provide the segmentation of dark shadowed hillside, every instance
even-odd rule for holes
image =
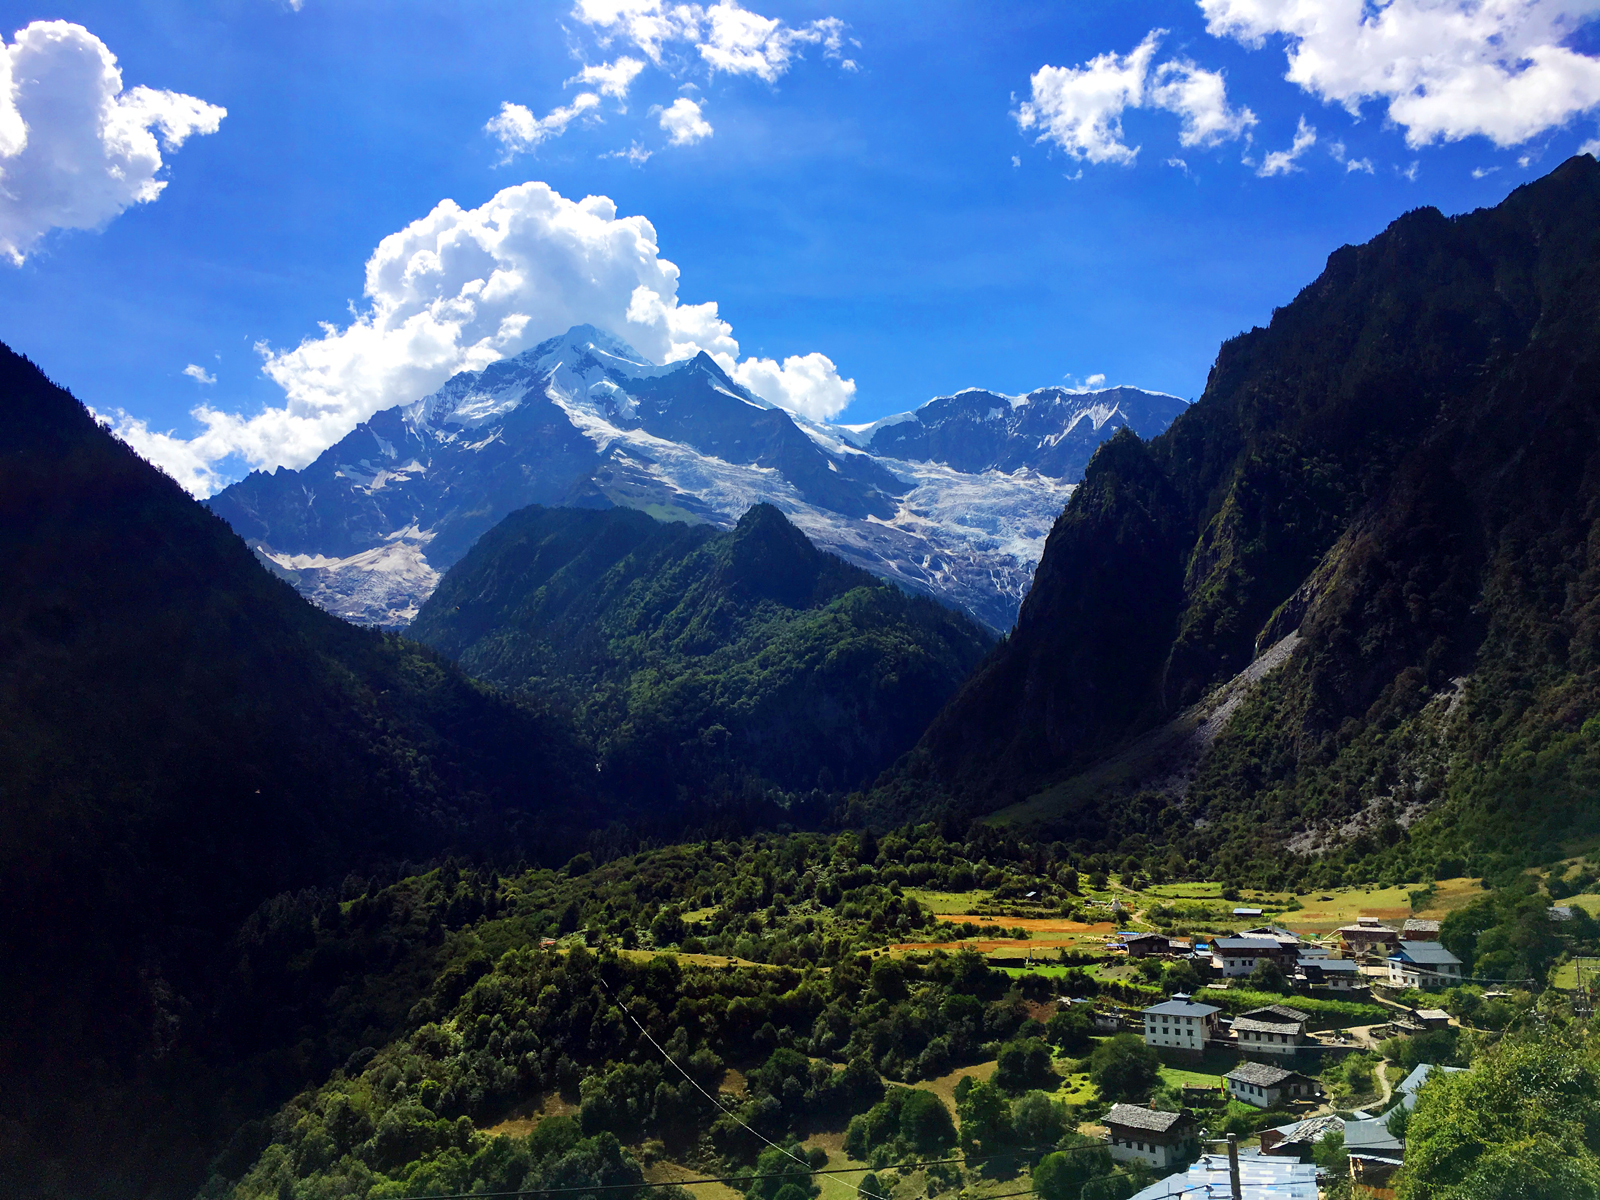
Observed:
[[[559,857],[593,820],[587,759],[561,721],[474,684],[440,656],[410,642],[349,626],[314,608],[263,569],[227,526],[115,439],[24,359],[0,349],[0,686],[0,1001],[7,1015],[0,1039],[0,1190],[9,1195],[162,1195],[192,1186],[230,1105],[219,1098],[226,1081],[247,1109],[357,1047],[304,1047],[285,1058],[261,1060],[298,1027],[231,938],[256,905],[281,890],[337,881],[353,868],[460,847],[540,847]]]
[[[444,579],[418,616],[410,634],[451,656],[478,678],[563,703],[599,746],[607,785],[632,795],[656,788],[705,798],[777,787],[795,795],[827,794],[870,778],[909,748],[985,651],[989,640],[972,622],[924,598],[913,597],[814,547],[774,506],[756,505],[729,531],[657,520],[634,510],[523,509],[493,528]]]
[[[1493,208],[1450,219],[1429,208],[1407,214],[1366,245],[1335,251],[1322,275],[1270,322],[1223,345],[1203,398],[1150,443],[1124,433],[1102,448],[1053,531],[1014,634],[934,723],[909,763],[874,796],[882,813],[944,802],[983,812],[1034,796],[1016,816],[1107,847],[1170,844],[1188,858],[1217,854],[1232,871],[1287,872],[1274,844],[1337,849],[1325,873],[1474,858],[1484,866],[1595,827],[1600,699],[1600,565],[1600,165],[1580,156]],[[1194,769],[1171,774],[1156,754],[1084,784],[1078,773],[1178,714],[1294,632],[1304,640],[1243,700]]]

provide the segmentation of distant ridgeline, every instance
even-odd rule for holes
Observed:
[[[488,531],[444,578],[409,630],[411,635],[454,658],[475,677],[561,705],[595,741],[606,778],[621,792],[676,791],[699,795],[749,787],[826,795],[867,781],[906,751],[987,650],[991,640],[976,624],[926,598],[914,597],[814,547],[774,506],[757,504],[727,533],[704,524],[664,523],[638,511],[527,507]]]
[[[1263,881],[1511,869],[1572,837],[1600,832],[1600,250],[1600,165],[1586,155],[1515,191],[1498,207],[1448,219],[1430,207],[1406,214],[1368,244],[1336,250],[1322,275],[1269,323],[1223,345],[1202,398],[1150,442],[1124,432],[1100,448],[1051,535],[1014,633],[936,720],[913,755],[856,810],[883,820],[944,807],[1030,824],[1095,847],[1169,847],[1172,859]],[[1330,850],[1320,865],[1282,852]]]

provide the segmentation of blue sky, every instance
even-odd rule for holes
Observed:
[[[656,7],[649,1],[407,3],[403,0],[91,0],[3,6],[21,124],[0,112],[0,243],[22,262],[0,265],[0,338],[34,359],[198,492],[259,465],[298,465],[372,410],[431,389],[443,375],[562,331],[573,316],[608,325],[658,359],[707,348],[765,396],[815,416],[862,423],[972,384],[1009,392],[1097,378],[1198,397],[1220,340],[1261,322],[1314,277],[1333,248],[1370,237],[1402,211],[1429,203],[1451,213],[1493,203],[1596,139],[1600,44],[1579,0],[1505,0],[1477,9],[1452,0],[1401,0],[1376,8],[1297,0],[1027,4],[848,2]],[[87,155],[68,109],[83,86],[145,138],[90,188],[107,150],[64,183],[50,174],[50,140]],[[524,222],[520,241],[418,272],[435,238],[479,238],[497,193],[527,183],[548,185],[501,196],[492,215]],[[116,57],[122,91],[67,70],[53,92],[35,80],[38,63],[83,62],[94,42]],[[427,219],[391,245],[387,276],[365,295],[367,264],[385,238]]]

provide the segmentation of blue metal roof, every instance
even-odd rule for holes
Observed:
[[[1242,1200],[1318,1200],[1315,1165],[1300,1163],[1287,1158],[1240,1154],[1239,1163]],[[1227,1155],[1205,1155],[1185,1172],[1170,1176],[1135,1194],[1130,1200],[1167,1200],[1178,1197],[1187,1197],[1191,1200],[1224,1200],[1231,1195],[1229,1166]]]

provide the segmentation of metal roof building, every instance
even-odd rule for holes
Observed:
[[[1315,1166],[1283,1158],[1240,1154],[1239,1165],[1242,1200],[1318,1200]],[[1174,1200],[1185,1196],[1191,1200],[1227,1200],[1232,1195],[1227,1155],[1206,1155],[1182,1173],[1172,1175],[1135,1194],[1130,1200]]]

